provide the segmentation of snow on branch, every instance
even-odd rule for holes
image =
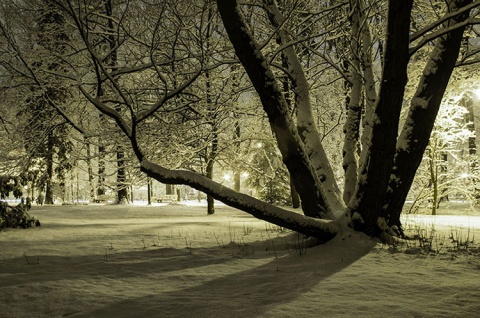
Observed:
[[[338,222],[308,217],[295,212],[280,208],[229,188],[196,173],[184,170],[171,170],[154,163],[146,159],[142,159],[140,166],[141,170],[151,177],[161,182],[169,184],[182,184],[190,186],[198,190],[208,194],[227,205],[238,209],[250,214],[255,217],[280,226],[296,231],[305,235],[318,238],[324,240],[328,240],[334,237],[340,231]]]
[[[469,5],[463,7],[457,11],[447,14],[440,19],[439,19],[422,29],[414,33],[410,36],[410,42],[412,42],[416,40],[430,31],[434,29],[443,23],[453,18],[474,8],[480,6],[480,1],[478,0],[476,1],[475,1]]]

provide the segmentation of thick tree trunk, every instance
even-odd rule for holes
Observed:
[[[352,83],[347,108],[347,118],[343,130],[345,135],[343,149],[344,184],[343,199],[345,203],[348,203],[352,197],[357,183],[358,173],[358,155],[360,151],[359,136],[360,138],[360,126],[362,111],[361,99],[362,87],[362,80],[360,72],[360,49],[359,45],[360,41],[360,7],[358,3],[359,0],[354,0],[352,4],[351,24],[352,24],[350,47],[352,51],[351,56],[349,70],[350,83]]]
[[[416,171],[420,164],[431,134],[441,101],[457,59],[465,27],[460,27],[437,39],[429,60],[424,70],[415,95],[412,99],[407,119],[397,142],[394,168],[390,180],[385,207],[385,213],[389,226],[395,226],[401,229],[400,215],[409,190],[412,184]],[[455,11],[471,2],[471,0],[457,0],[452,2],[458,6],[452,5],[449,11]],[[447,26],[463,21],[468,17],[468,12],[448,21]]]
[[[292,41],[287,32],[280,27],[285,23],[285,19],[279,10],[274,0],[263,0],[265,8],[269,14],[270,21],[275,28],[280,28],[278,31],[278,39],[281,44],[286,46],[283,50],[282,56],[292,82],[292,88],[295,98],[296,120],[299,135],[305,147],[306,154],[315,170],[313,170],[321,184],[317,185],[318,191],[322,191],[322,196],[328,205],[328,209],[338,212],[343,211],[345,207],[344,203],[341,197],[341,193],[321,141],[319,132],[315,122],[310,99],[310,86],[308,82],[304,71],[297,54],[293,45],[286,45]],[[296,175],[291,175],[295,182]]]
[[[334,219],[333,213],[321,188],[319,179],[305,151],[303,144],[290,116],[288,106],[272,72],[258,45],[250,34],[235,0],[218,0],[217,5],[228,35],[241,62],[261,99],[263,107],[269,119],[270,125],[275,136],[284,162],[292,177],[296,188],[302,200],[302,207],[305,215]]]
[[[399,118],[402,105],[404,92],[407,81],[407,67],[409,59],[409,42],[410,18],[413,0],[403,1],[389,0],[387,35],[384,69],[380,91],[373,117],[366,125],[371,125],[371,132],[367,137],[370,142],[366,149],[363,149],[360,159],[360,168],[357,187],[354,195],[349,203],[354,228],[373,236],[379,236],[384,230],[384,223],[379,219],[383,204],[394,157]]]
[[[166,184],[166,193],[167,195],[171,195],[175,194],[175,186],[171,184]]]

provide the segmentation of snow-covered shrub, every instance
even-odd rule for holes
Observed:
[[[26,209],[25,205],[21,203],[13,207],[8,205],[8,203],[4,201],[0,201],[0,228],[14,228],[18,227],[25,228],[32,227],[33,225],[40,226],[40,221],[34,217],[30,216]]]

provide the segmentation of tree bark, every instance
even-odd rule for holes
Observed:
[[[215,139],[212,143],[212,147],[210,155],[208,158],[206,166],[206,176],[208,179],[213,180],[213,171],[215,159],[214,158],[216,155],[218,141],[217,140],[217,135],[213,138]],[[214,198],[209,194],[207,194],[207,214],[214,214],[215,212],[214,202]]]
[[[305,152],[314,168],[314,172],[321,184],[317,185],[318,191],[321,191],[328,205],[328,209],[336,212],[343,211],[345,207],[341,194],[328,158],[321,142],[320,135],[314,119],[310,97],[310,87],[301,63],[293,45],[290,45],[291,39],[287,32],[281,26],[285,23],[285,19],[279,10],[274,0],[263,0],[265,8],[269,14],[270,21],[275,28],[278,28],[278,40],[284,46],[282,54],[284,62],[292,83],[291,89],[294,93],[295,98],[296,120],[298,132],[302,142],[305,146]],[[295,182],[295,175],[291,175]]]
[[[390,178],[389,187],[385,203],[385,213],[389,226],[395,226],[401,230],[400,215],[409,190],[428,143],[443,95],[458,57],[464,30],[464,27],[460,27],[437,39],[429,60],[424,70],[416,92],[411,102],[408,116],[397,142],[394,169]],[[455,11],[471,2],[471,0],[457,0],[451,2],[450,11]],[[465,20],[470,13],[466,13],[458,16],[446,23],[446,27]]]
[[[152,203],[152,181],[150,177],[147,177],[147,205],[151,205]]]
[[[348,203],[353,195],[357,181],[358,175],[358,155],[360,151],[359,136],[360,138],[360,126],[362,111],[361,99],[362,87],[362,80],[360,72],[360,14],[361,16],[359,0],[352,0],[352,7],[351,21],[352,27],[350,45],[352,51],[349,67],[350,83],[352,83],[347,108],[347,118],[343,130],[345,135],[343,149],[343,168],[345,172],[343,198],[344,202]]]
[[[431,214],[436,216],[436,212],[438,203],[438,168],[435,163],[436,157],[436,153],[437,152],[432,149],[428,150],[429,161],[430,181],[433,189],[432,190],[432,207]]]
[[[86,148],[86,161],[88,177],[89,191],[89,202],[94,202],[95,198],[94,179],[92,162],[91,158],[92,158],[90,141],[88,137],[84,136],[84,140]]]
[[[292,203],[292,207],[295,208],[295,209],[300,207],[300,198],[297,191],[296,190],[291,177],[290,178],[290,190]]]
[[[354,228],[372,236],[380,236],[384,229],[383,224],[379,218],[383,205],[394,157],[399,118],[402,105],[404,92],[407,81],[407,67],[409,60],[409,41],[410,19],[413,0],[403,1],[389,0],[387,35],[384,67],[380,91],[373,117],[366,125],[372,126],[368,137],[369,142],[366,148],[362,152],[360,159],[360,168],[357,187],[355,193],[349,203],[349,207]]]
[[[334,219],[334,217],[323,191],[318,191],[322,188],[315,170],[306,154],[303,144],[290,116],[287,104],[272,72],[258,45],[249,32],[235,0],[218,0],[217,5],[228,35],[241,62],[261,99],[263,107],[269,119],[270,125],[275,136],[284,162],[292,177],[296,188],[302,200],[302,207],[305,214],[311,216]]]

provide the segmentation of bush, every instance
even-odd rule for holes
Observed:
[[[17,227],[26,228],[34,226],[40,226],[40,221],[34,217],[30,216],[26,209],[25,205],[21,203],[13,207],[9,206],[7,202],[3,201],[0,204],[0,228],[19,228]]]

